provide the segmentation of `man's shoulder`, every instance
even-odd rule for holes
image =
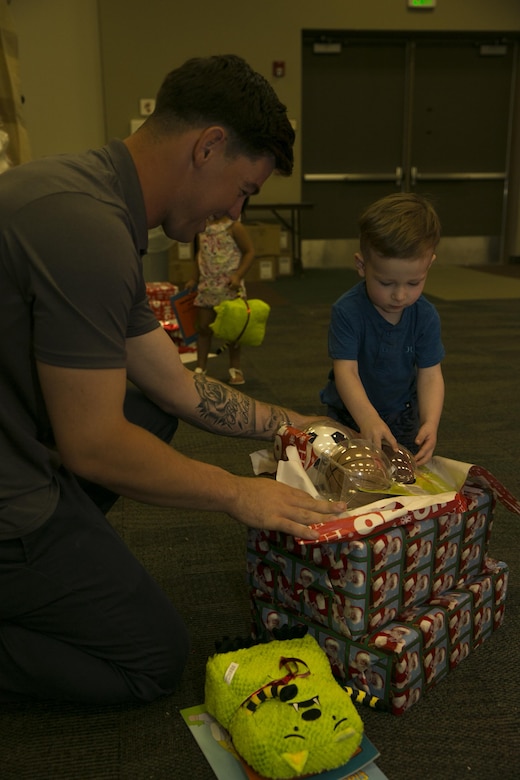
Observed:
[[[110,165],[108,155],[101,149],[77,154],[62,154],[45,157],[25,163],[7,172],[0,178],[0,204],[3,209],[10,205],[12,209],[17,209],[48,197],[77,193],[94,195],[111,190],[109,173]]]
[[[147,241],[147,228],[143,198],[136,170],[129,152],[123,142],[115,140],[103,147],[76,154],[63,154],[50,156],[29,162],[8,171],[0,177],[0,230],[14,225],[19,216],[35,224],[50,217],[54,221],[60,218],[65,225],[68,220],[78,229],[79,224],[98,219],[98,214],[105,215],[112,209],[112,213],[125,214],[124,223],[134,222],[139,238],[139,245],[145,249]]]

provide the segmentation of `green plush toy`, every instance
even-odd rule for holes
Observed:
[[[208,712],[230,733],[235,750],[251,767],[264,777],[281,780],[315,774],[344,765],[352,756],[362,741],[363,724],[348,694],[333,677],[327,657],[313,636],[307,635],[302,638],[274,641],[235,651],[216,654],[208,660],[206,672],[205,701]]]
[[[263,301],[258,299],[247,301],[241,298],[226,300],[214,307],[217,314],[216,318],[210,326],[217,337],[232,344],[238,344],[246,346],[259,346],[262,342],[265,334],[267,318],[270,312],[270,306]]]

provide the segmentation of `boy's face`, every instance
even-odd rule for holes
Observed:
[[[389,258],[383,257],[371,250],[363,256],[357,252],[355,259],[358,272],[365,280],[368,297],[380,314],[390,323],[397,324],[400,320],[403,310],[414,303],[419,297],[423,291],[429,269],[435,258],[434,250],[430,249],[419,257],[411,259]]]

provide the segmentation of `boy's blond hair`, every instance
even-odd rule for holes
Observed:
[[[430,249],[435,250],[440,238],[440,222],[435,210],[430,202],[424,197],[415,193],[400,192],[382,198],[370,205],[362,214],[359,220],[361,253],[366,260],[371,249],[383,257],[409,259],[418,257]]]

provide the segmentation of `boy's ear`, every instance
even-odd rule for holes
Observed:
[[[195,144],[193,151],[193,159],[196,166],[204,164],[214,152],[224,148],[227,140],[227,136],[224,128],[217,126],[214,126],[204,129]]]
[[[429,264],[428,269],[429,270],[436,259],[436,254],[433,254],[431,260]]]
[[[365,277],[365,263],[363,258],[361,254],[359,253],[355,253],[355,265],[358,272],[361,277]]]

